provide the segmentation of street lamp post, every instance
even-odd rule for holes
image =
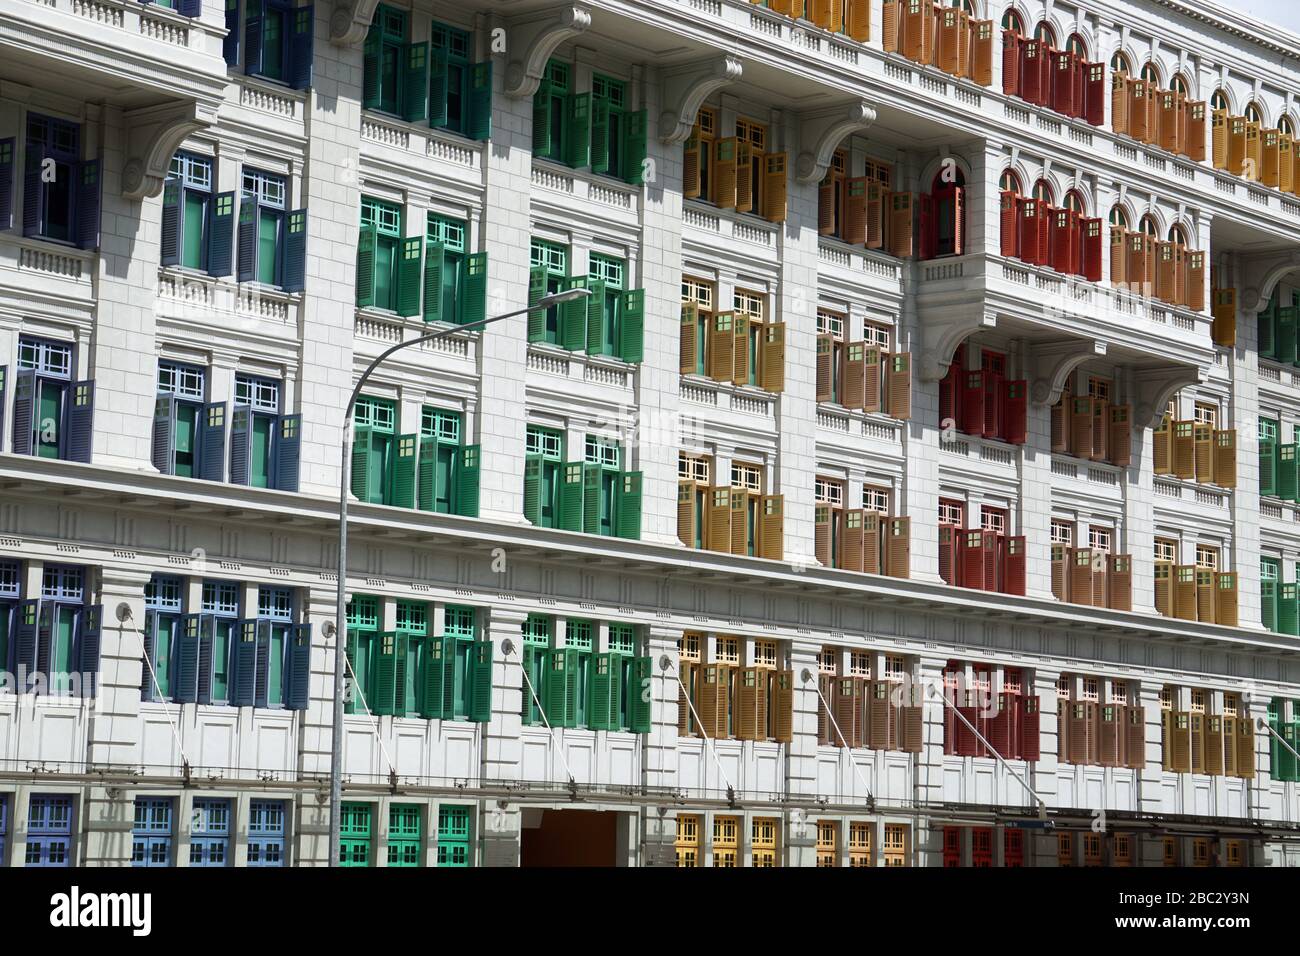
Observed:
[[[351,442],[353,410],[359,394],[374,370],[391,355],[406,347],[446,337],[462,331],[479,329],[499,321],[537,310],[546,309],[564,302],[589,296],[592,290],[585,288],[573,288],[544,296],[535,304],[527,308],[440,330],[399,343],[387,349],[371,362],[354,386],[345,409],[342,425],[337,578],[337,601],[334,633],[335,652],[330,790],[329,866],[336,867],[340,864],[342,753],[344,706],[343,694],[346,666],[347,543],[348,497],[350,488]]]

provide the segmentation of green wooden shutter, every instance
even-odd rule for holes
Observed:
[[[589,93],[569,95],[567,106],[569,126],[569,138],[567,153],[563,160],[569,165],[576,168],[587,166],[589,161],[589,146],[591,97]]]
[[[637,289],[624,292],[621,296],[621,320],[619,332],[618,353],[620,358],[627,362],[638,363],[643,361],[644,317],[644,290]]]
[[[544,78],[540,83],[533,100],[533,140],[532,145],[534,155],[549,157],[552,151],[553,133],[551,126],[551,99],[554,94],[550,82]]]
[[[466,257],[466,273],[464,287],[460,297],[458,323],[463,325],[484,320],[486,316],[486,290],[488,266],[487,253],[474,253]]]
[[[542,686],[540,695],[545,721],[552,726],[566,726],[565,721],[565,670],[569,652],[556,648],[545,655]]]
[[[536,266],[530,268],[529,277],[528,303],[530,307],[535,305],[546,295],[547,272],[544,267]],[[528,313],[528,342],[535,342],[544,341],[546,333],[546,309],[534,309]]]
[[[443,655],[447,642],[445,638],[440,636],[426,637],[424,659],[422,716],[431,719],[442,719],[447,716],[443,709],[445,669]]]
[[[422,121],[429,117],[429,43],[425,41],[406,44],[403,50],[403,69],[400,74],[399,101],[404,119],[411,121]]]
[[[407,687],[408,645],[410,638],[405,632],[398,632],[395,637],[394,696],[393,712],[395,716],[404,716],[409,713],[416,702],[407,700],[406,692]]]
[[[432,50],[429,80],[429,95],[428,118],[429,126],[437,128],[445,127],[448,122],[448,64],[446,51],[442,49]]]
[[[583,531],[583,475],[585,466],[583,462],[565,463],[560,495],[560,525],[563,530]]]
[[[372,25],[365,41],[363,63],[363,109],[376,109],[380,107],[382,100],[381,67],[381,39],[379,26]]]
[[[1261,439],[1258,444],[1259,468],[1259,483],[1261,495],[1272,496],[1276,494],[1276,475],[1277,469],[1276,454],[1276,442],[1269,440]]]
[[[345,650],[346,660],[350,667],[345,676],[349,682],[353,682],[355,677],[359,677],[358,650],[359,637],[356,629],[348,628],[346,634],[346,643]],[[345,713],[356,713],[364,688],[360,688],[356,683],[352,683],[352,699],[345,702]],[[234,640],[234,629],[232,625],[230,640]]]
[[[352,446],[350,484],[352,494],[361,501],[368,502],[370,497],[369,477],[370,473],[371,429],[367,425],[354,428],[353,448]]]
[[[609,129],[610,109],[608,100],[603,97],[593,97],[590,103],[590,167],[594,173],[607,173],[609,166]]]
[[[415,508],[416,473],[417,455],[419,438],[417,434],[398,435],[395,468],[393,504],[399,507]]]
[[[378,637],[379,650],[377,666],[374,681],[374,699],[372,703],[372,711],[378,715],[390,715],[394,714],[396,687],[396,632],[383,632]]]
[[[634,733],[649,733],[651,729],[651,678],[652,672],[651,657],[643,656],[632,659],[631,674],[628,686],[629,699],[627,708],[630,720],[631,728]],[[768,707],[772,707],[771,700]]]
[[[527,520],[535,525],[541,525],[541,479],[543,463],[543,456],[535,454],[526,455],[524,481],[524,514]]]
[[[604,354],[607,343],[605,342],[606,320],[606,283],[601,280],[589,280],[588,285],[592,291],[585,301],[578,300],[579,305],[585,305],[587,311],[586,322],[586,351],[591,355]]]
[[[493,84],[492,77],[492,62],[488,60],[473,65],[471,73],[469,101],[469,116],[466,132],[468,136],[476,140],[483,141],[491,138]]]
[[[468,716],[471,721],[487,722],[491,719],[492,702],[493,646],[491,641],[475,641],[470,650],[469,684],[470,698],[468,705]]]
[[[1285,500],[1295,501],[1300,494],[1300,445],[1293,443],[1277,444],[1276,491],[1277,496]]]
[[[1275,356],[1278,361],[1287,364],[1294,364],[1297,360],[1297,309],[1293,307],[1283,307],[1278,309],[1275,336]]]
[[[425,259],[424,274],[424,321],[429,322],[445,320],[442,314],[443,306],[443,271],[445,267],[445,246],[438,242],[430,242]]]
[[[622,151],[623,163],[622,178],[630,184],[639,185],[644,182],[645,161],[647,153],[647,113],[645,109],[624,114],[623,123],[624,142]]]
[[[593,463],[583,463],[583,517],[581,530],[589,534],[599,534],[600,520],[601,466]]]
[[[1262,625],[1269,631],[1277,632],[1278,602],[1278,582],[1274,579],[1263,579],[1260,584],[1261,602],[1261,613]]]
[[[462,445],[457,451],[456,461],[453,510],[458,515],[477,518],[479,514],[480,462],[480,444]]]
[[[435,511],[437,444],[436,439],[422,435],[419,441],[417,491],[417,506],[419,510]]]
[[[616,725],[618,710],[614,700],[614,690],[617,686],[616,671],[618,664],[616,656],[608,653],[595,654],[592,661],[593,667],[587,725],[591,729],[609,730],[618,729]]]
[[[375,263],[377,239],[377,228],[373,225],[363,225],[360,230],[357,250],[356,300],[358,307],[375,306]]]
[[[567,728],[577,728],[578,709],[577,705],[578,693],[578,683],[580,672],[578,665],[580,652],[575,649],[565,649],[563,653],[566,659],[564,688],[565,692],[565,721],[562,725]]]
[[[420,310],[421,263],[423,253],[424,237],[417,236],[402,239],[400,247],[397,282],[396,311],[402,316],[413,316],[418,314]]]
[[[616,528],[617,536],[635,540],[639,539],[641,520],[642,498],[642,472],[622,472],[619,477],[616,519]]]
[[[559,307],[559,336],[562,347],[571,351],[580,351],[586,346],[588,306],[582,298],[563,302]],[[585,288],[590,284],[587,276],[572,276],[565,280],[564,289]]]

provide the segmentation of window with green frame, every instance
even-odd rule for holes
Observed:
[[[407,241],[403,237],[403,209],[396,204],[363,196],[357,258],[357,305],[401,312],[405,315],[415,315],[419,307],[420,252],[423,240],[419,236]],[[399,273],[407,277],[405,296],[399,295]],[[414,307],[411,302],[410,275],[414,276]]]
[[[427,240],[423,278],[423,314],[426,321],[442,321],[462,325],[483,320],[486,316],[487,253],[466,254],[467,226],[464,221],[429,213],[427,221]],[[420,289],[414,288],[411,293],[418,299]],[[414,241],[408,238],[404,243],[409,244]]]
[[[423,406],[419,456],[418,493],[417,503],[420,510],[477,516],[478,478],[477,458],[478,446],[464,446],[462,442],[463,416],[458,412]]]
[[[387,866],[392,867],[420,867],[423,863],[421,809],[418,805],[402,804],[391,804],[389,808],[389,822],[387,840]]]
[[[365,867],[370,866],[373,805],[361,803],[343,802],[340,808],[340,866],[349,867]]]
[[[444,609],[444,622],[442,634],[429,640],[423,675],[424,683],[423,716],[433,719],[466,720],[484,723],[491,718],[493,646],[491,640],[477,640],[476,608],[450,605]]]
[[[590,254],[588,275],[566,277],[567,248],[534,238],[530,262],[529,303],[536,304],[544,295],[572,288],[591,288],[592,295],[545,310],[536,310],[529,313],[528,333],[530,342],[547,342],[557,344],[568,350],[615,356],[632,363],[643,361],[644,293],[641,289],[625,290],[626,260],[596,253]]]
[[[587,436],[584,460],[565,463],[560,471],[561,476],[559,496],[559,528],[566,530],[639,539],[641,511],[641,472],[619,470],[620,449],[616,441]]]
[[[470,867],[470,851],[469,844],[471,832],[472,806],[440,805],[438,821],[437,862],[438,867]]]
[[[542,723],[541,711],[538,705],[543,693],[544,667],[546,656],[552,646],[554,619],[546,615],[530,613],[522,624],[522,666],[528,679],[523,682],[523,702],[522,713],[523,723],[527,725],[537,725]]]
[[[593,73],[590,92],[574,93],[572,64],[550,60],[534,97],[533,112],[533,147],[535,155],[577,168],[589,166],[596,173],[611,175],[632,184],[641,184],[646,150],[646,112],[627,110],[627,86],[625,82]]]
[[[1279,602],[1281,586],[1281,561],[1275,558],[1261,557],[1260,562],[1261,610],[1262,625],[1267,629],[1276,633],[1279,629]]]
[[[399,496],[396,478],[399,454],[409,465],[412,479],[414,478],[415,436],[396,436],[397,407],[394,401],[362,396],[357,400],[354,410],[354,434],[351,458],[351,491],[360,501],[381,504],[394,504]]]
[[[566,621],[564,647],[553,647],[553,619],[542,615],[530,615],[524,626],[524,665],[541,701],[544,715],[526,698],[524,723],[541,724],[544,716],[551,726],[640,733],[650,732],[649,657],[636,656],[636,631],[631,625],[609,624],[606,651],[598,651],[599,623],[574,618]]]
[[[427,122],[431,127],[444,129],[478,140],[490,139],[492,102],[492,61],[472,62],[472,34],[434,21],[429,40],[408,42],[407,12],[380,4],[365,42],[363,64],[363,107],[389,113],[413,122]]]
[[[375,596],[363,595],[353,595],[347,606],[347,643],[346,652],[349,669],[348,676],[351,692],[345,702],[345,711],[350,714],[370,712],[373,708],[369,684],[372,672],[371,662],[374,655],[379,627],[379,602]]]
[[[534,425],[527,426],[524,492],[524,515],[535,526],[551,528],[559,527],[561,469],[563,464],[565,436],[562,431]]]
[[[401,669],[402,685],[398,690],[401,694],[400,701],[395,699],[393,709],[395,714],[401,716],[416,716],[422,713],[422,689],[420,676],[427,652],[429,605],[425,602],[399,600],[396,604],[396,632],[400,639],[399,649],[404,655]]]
[[[1300,765],[1291,749],[1300,750],[1300,701],[1274,698],[1268,704],[1268,721],[1273,734],[1269,734],[1270,752],[1270,775],[1274,780],[1294,782],[1300,781]]]
[[[295,8],[290,0],[245,0],[245,19],[243,35],[246,74],[286,83],[297,90],[312,86],[314,11],[311,4]],[[234,33],[225,40],[224,51],[228,64],[237,67],[239,41],[238,2],[226,3],[226,27]]]

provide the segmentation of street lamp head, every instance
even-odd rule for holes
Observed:
[[[543,296],[533,308],[548,308],[565,302],[588,297],[592,294],[592,290],[584,287],[575,287]]]

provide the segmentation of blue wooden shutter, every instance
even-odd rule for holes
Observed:
[[[488,266],[488,253],[474,253],[467,256],[465,260],[466,273],[464,286],[458,305],[459,316],[456,320],[461,326],[486,319],[486,290]]]
[[[421,268],[423,255],[424,237],[416,236],[402,239],[399,245],[399,254],[397,272],[397,281],[396,310],[399,315],[406,317],[420,313],[421,282]],[[437,296],[441,298],[441,289],[437,289]]]
[[[176,400],[172,394],[156,397],[152,428],[151,451],[151,462],[160,473],[169,475],[174,474],[174,428]]]
[[[359,233],[357,255],[356,284],[356,303],[358,307],[375,306],[375,263],[377,239],[377,228],[373,225],[362,225]]]
[[[188,614],[183,616],[180,636],[174,654],[176,679],[172,688],[174,701],[178,703],[194,703],[197,699],[200,614]]]
[[[281,288],[289,292],[300,292],[305,290],[305,253],[307,237],[307,209],[301,209],[288,212],[284,250],[284,257]]]
[[[226,408],[226,402],[217,402],[204,405],[201,410],[200,435],[200,467],[199,478],[206,480],[220,482],[224,481],[225,463]]]
[[[183,16],[191,18],[199,17],[202,12],[202,0],[178,0],[177,10]]]
[[[272,620],[260,617],[256,622],[256,642],[254,692],[254,707],[268,707],[269,673],[269,659],[271,647],[271,634]]]
[[[223,277],[231,275],[234,231],[234,191],[217,193],[209,207],[209,218],[207,232],[207,252],[208,274],[215,277]]]
[[[161,223],[160,262],[165,266],[178,264],[181,260],[181,209],[182,185],[177,177],[167,177],[164,184]]]
[[[294,492],[299,491],[301,435],[301,414],[280,415],[276,420],[275,474],[274,487],[279,490]]]
[[[75,165],[76,185],[76,197],[75,202],[76,216],[75,241],[80,249],[97,249],[100,241],[101,199],[102,195],[101,182],[101,162],[97,159],[84,161]]]
[[[239,0],[225,0],[225,26],[228,34],[223,38],[223,56],[228,67],[237,67],[239,62]]]
[[[443,271],[445,267],[445,245],[440,242],[429,242],[425,257],[424,272],[424,292],[423,317],[426,322],[449,320],[454,317],[442,316],[443,294]]]
[[[445,127],[448,121],[448,63],[446,51],[442,49],[432,50],[427,84],[429,89],[428,110],[428,122],[430,127],[438,128]]]
[[[36,374],[34,370],[19,370],[17,374],[13,416],[14,427],[13,442],[13,453],[29,455],[33,453],[33,425],[36,384]]]
[[[636,540],[640,535],[642,500],[642,472],[624,472],[619,475],[616,514],[616,532],[619,537]]]
[[[257,642],[258,622],[255,618],[236,621],[234,662],[230,692],[230,703],[234,706],[253,706],[255,698],[255,683],[257,666]]]
[[[429,115],[429,45],[427,41],[406,43],[401,56],[401,69],[399,75],[399,104],[403,118],[409,121],[424,121]]]
[[[52,668],[52,643],[54,627],[54,615],[56,604],[42,602],[37,618],[36,649],[36,670],[43,674],[50,675]]]
[[[479,517],[480,459],[480,445],[474,444],[460,447],[457,454],[454,487],[454,499],[453,506],[456,514],[469,517]]]
[[[311,87],[313,79],[314,11],[314,6],[309,4],[292,10],[293,23],[289,46],[289,68],[287,73],[291,87],[300,90]]]
[[[7,407],[6,401],[7,397],[8,371],[8,365],[0,365],[0,452],[4,451],[4,442],[5,420],[4,411]],[[3,666],[4,662],[0,660],[0,666]]]
[[[67,414],[68,448],[67,460],[85,463],[91,462],[93,441],[94,395],[94,379],[71,383],[71,402]]]
[[[77,652],[78,670],[82,677],[82,696],[88,698],[97,696],[98,677],[100,669],[102,638],[102,605],[92,605],[84,608],[79,616],[77,642]]]
[[[154,610],[146,610],[145,615],[143,632],[141,636],[143,652],[141,679],[141,701],[151,701],[155,699],[155,687],[152,670],[152,666],[156,656],[155,650],[158,621],[158,613]]]
[[[250,193],[242,193],[238,218],[237,245],[237,282],[252,282],[256,277],[257,213],[257,203],[255,195]]]
[[[492,126],[492,100],[493,86],[491,61],[484,61],[473,65],[470,86],[468,135],[475,140],[484,141],[490,139]]]
[[[263,29],[265,0],[245,0],[245,74],[254,76],[263,74]]]
[[[493,643],[489,640],[475,641],[470,648],[469,676],[467,689],[469,698],[467,709],[469,720],[477,722],[487,722],[491,719],[492,704]]]
[[[36,670],[37,664],[36,642],[37,638],[37,623],[40,617],[41,603],[37,598],[21,602],[18,609],[14,646],[14,671],[20,674],[25,671],[28,677]],[[24,686],[20,682],[19,690]]]
[[[0,231],[11,229],[13,222],[13,195],[14,165],[16,150],[16,139],[11,137],[0,139]]]
[[[367,426],[359,426],[354,429],[354,436],[351,454],[350,483],[351,493],[362,502],[370,502],[370,471],[371,429]]]
[[[214,654],[216,643],[216,616],[210,613],[200,614],[198,665],[196,703],[210,705],[214,663]]]
[[[623,170],[620,171],[623,179],[630,184],[638,185],[642,184],[647,150],[647,112],[643,110],[624,114],[622,128],[623,141],[622,154]]]
[[[311,652],[311,624],[302,624],[290,627],[290,642],[288,666],[288,690],[286,696],[287,708],[293,710],[306,710],[310,700]]]
[[[246,485],[250,483],[251,440],[251,410],[249,406],[235,405],[232,411],[230,457],[230,481],[235,484]]]
[[[39,236],[43,231],[45,187],[41,177],[43,156],[41,149],[29,146],[26,155],[24,178],[23,209],[23,234],[26,238]]]
[[[628,362],[640,363],[643,359],[644,317],[644,290],[638,289],[624,292],[621,296],[621,319],[618,334],[619,341],[615,344],[619,357]]]

